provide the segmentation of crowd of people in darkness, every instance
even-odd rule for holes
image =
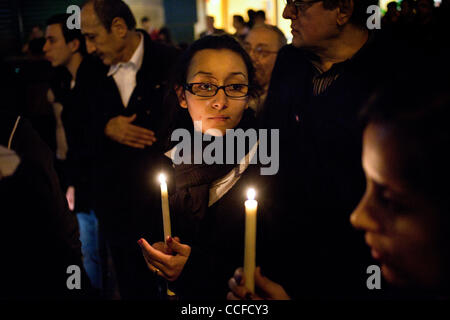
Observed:
[[[247,10],[248,20],[241,15],[233,15],[234,34],[215,27],[214,16],[206,16],[206,28],[192,44],[177,43],[168,27],[157,28],[144,16],[139,29],[134,14],[123,0],[86,0],[81,9],[81,29],[68,29],[66,22],[70,16],[64,13],[49,17],[44,28],[33,27],[20,59],[7,59],[0,64],[4,82],[0,89],[0,204],[3,221],[0,236],[0,299],[206,300],[395,299],[450,299],[450,169],[447,149],[450,143],[449,41],[449,0],[443,0],[437,8],[432,0],[404,0],[388,4],[379,29],[369,29],[367,7],[378,4],[376,0],[286,0],[282,16],[291,22],[292,44],[278,27],[267,23],[265,11]],[[257,188],[256,269],[252,280],[243,272],[246,219],[244,202],[248,187]],[[161,186],[156,179],[162,171],[166,175],[172,234],[165,234]],[[265,164],[258,157],[267,150],[279,160],[276,174],[262,175]],[[380,266],[383,290],[369,290],[368,266]],[[244,139],[244,154],[226,142],[235,139],[234,132],[255,132],[255,138]],[[179,163],[179,140],[172,140],[182,130],[190,135],[186,145],[202,147],[183,150]],[[205,162],[200,153],[208,148],[228,161]],[[275,140],[263,136],[265,132],[276,132]]]

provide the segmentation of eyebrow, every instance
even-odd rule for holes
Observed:
[[[232,72],[225,78],[227,79],[233,76],[241,75],[246,78],[248,77],[243,73],[241,72]],[[215,78],[211,72],[199,71],[192,76],[194,77],[199,74],[204,75],[210,76],[214,78]]]
[[[212,76],[212,73],[203,71],[199,71],[197,72],[192,76],[194,77],[199,74],[208,75]]]
[[[226,79],[230,79],[228,78],[235,76],[240,76],[238,75],[245,77],[243,78],[247,78],[247,75],[243,74],[245,73],[239,72],[233,72],[229,74]]]
[[[386,192],[391,195],[395,198],[399,199],[399,200],[407,198],[408,194],[407,192],[401,192],[393,189],[392,186],[386,184],[382,184],[372,179],[372,180],[378,187],[383,194]]]

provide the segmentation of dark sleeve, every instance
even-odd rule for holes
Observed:
[[[179,278],[174,282],[175,292],[183,298],[194,299],[198,299],[206,296],[210,288],[205,287],[205,279],[211,279],[214,272],[213,264],[211,260],[214,255],[203,250],[197,246],[191,246],[191,253]]]
[[[33,212],[24,212],[25,215],[33,215],[30,219],[25,216],[24,219],[35,221],[34,231],[35,235],[27,235],[33,238],[33,244],[44,246],[38,250],[46,250],[42,255],[52,261],[51,268],[57,270],[57,274],[48,281],[55,281],[62,291],[70,297],[82,295],[81,291],[76,290],[71,292],[67,291],[65,279],[67,279],[66,268],[71,265],[78,265],[82,271],[82,275],[86,275],[82,263],[81,245],[76,217],[69,212],[66,200],[60,188],[59,181],[53,166],[52,153],[26,120],[21,120],[13,139],[12,147],[21,158],[23,166],[27,167],[28,179],[32,181],[33,189],[36,194],[32,195],[32,199],[38,199]],[[82,276],[82,289],[90,290],[90,283],[86,276]]]

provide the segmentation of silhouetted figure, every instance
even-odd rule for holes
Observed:
[[[249,29],[244,20],[242,16],[238,15],[234,15],[233,18],[233,26],[236,30],[234,36],[241,41],[243,41],[247,35],[249,31]]]
[[[398,10],[397,9],[397,2],[393,1],[387,5],[387,11],[385,15],[383,17],[381,22],[383,28],[386,27],[392,27],[398,23],[400,14]]]

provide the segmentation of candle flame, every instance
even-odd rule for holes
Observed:
[[[255,198],[256,193],[254,189],[252,188],[250,188],[249,190],[248,188],[247,195],[248,200],[254,200]]]
[[[160,183],[162,183],[160,184],[166,183],[166,176],[162,173],[161,173],[158,178]]]

